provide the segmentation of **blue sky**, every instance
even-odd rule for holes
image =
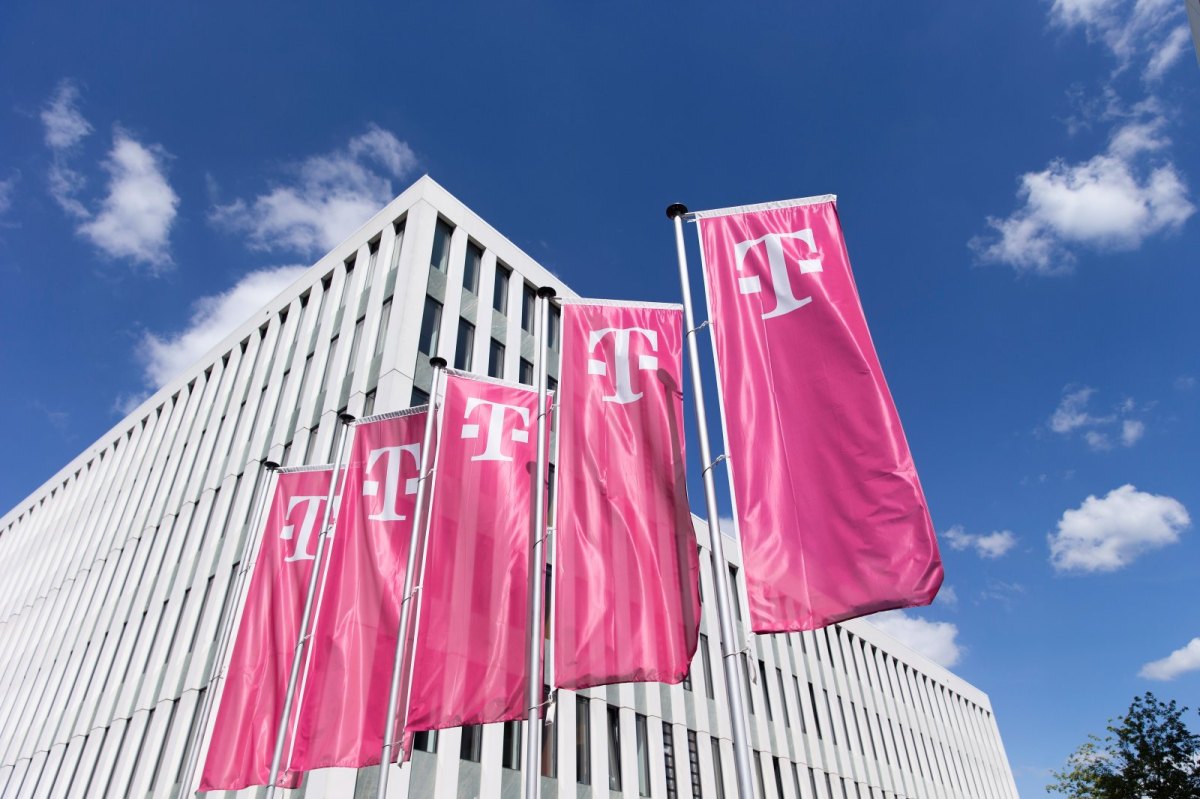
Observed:
[[[331,10],[280,4],[3,4],[0,20],[0,360],[6,451],[0,470],[0,507],[10,508],[121,418],[123,409],[188,363],[417,176],[427,172],[584,295],[677,300],[668,201],[697,209],[835,192],[865,309],[942,537],[948,587],[934,607],[890,616],[883,622],[990,694],[1023,796],[1042,796],[1049,770],[1145,689],[1200,706],[1200,545],[1197,541],[1200,378],[1200,214],[1200,67],[1185,31],[1183,0],[1058,0],[1054,3],[641,5],[432,4]]]

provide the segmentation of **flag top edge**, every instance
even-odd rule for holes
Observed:
[[[382,413],[360,418],[353,423],[356,426],[368,423],[372,423],[416,414],[426,412],[429,408],[428,404],[421,405],[395,411]]]
[[[838,195],[832,194],[747,205],[737,206],[687,213],[687,219],[694,220],[793,207],[804,206],[836,201]]]
[[[536,394],[540,390],[535,386],[531,386],[527,384],[489,376],[481,375],[467,371],[450,368],[445,368],[444,374],[477,382],[493,384],[505,387],[523,390]],[[547,390],[547,395],[554,395],[553,391]]]
[[[331,463],[327,464],[301,465],[294,466],[282,467],[276,470],[279,473],[295,473],[319,471],[332,471],[335,466]]]
[[[642,301],[633,301],[606,299],[584,298],[564,298],[560,304],[564,306],[573,305],[577,306],[584,305],[614,307],[625,307],[670,310],[683,310],[683,305],[679,303],[669,303]]]

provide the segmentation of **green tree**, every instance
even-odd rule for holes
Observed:
[[[1161,703],[1150,691],[1134,699],[1126,715],[1107,725],[1108,734],[1102,739],[1094,735],[1069,757],[1066,769],[1053,775],[1056,780],[1047,789],[1074,799],[1200,799],[1200,735],[1191,733],[1182,719],[1188,708],[1177,706],[1175,701]]]

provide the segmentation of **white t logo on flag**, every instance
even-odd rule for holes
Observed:
[[[417,469],[420,469],[420,443],[415,444],[391,446],[369,451],[365,472],[370,472],[381,457],[387,457],[383,483],[384,487],[382,509],[378,512],[367,517],[370,521],[403,521],[406,517],[398,512],[399,486],[403,457],[403,453],[408,453]],[[379,492],[380,482],[373,480],[363,480],[362,496],[377,496]],[[410,477],[405,482],[404,494],[415,494],[417,490],[418,477]]]
[[[530,412],[527,408],[488,401],[477,397],[468,398],[464,418],[469,420],[477,407],[484,405],[491,407],[485,451],[480,455],[472,456],[471,461],[485,460],[504,461],[513,461],[512,456],[504,455],[501,449],[501,442],[504,430],[505,411],[513,411],[520,417],[522,428],[511,430],[511,440],[520,443],[527,443],[529,439]],[[463,424],[461,439],[474,439],[480,436],[480,425],[475,423]]]
[[[305,511],[300,523],[298,535],[295,524],[288,524],[283,527],[280,533],[280,538],[284,540],[296,540],[296,545],[291,555],[285,557],[285,562],[293,562],[305,560],[313,560],[316,556],[309,552],[309,543],[316,527],[317,519],[322,503],[326,500],[326,496],[295,496],[290,498],[285,521],[291,519],[294,511],[299,504],[305,504]]]
[[[811,228],[788,233],[769,233],[759,238],[735,243],[735,252],[738,272],[743,271],[746,254],[757,245],[765,243],[770,276],[777,306],[761,316],[765,319],[781,316],[804,306],[812,301],[812,297],[798,298],[793,294],[788,275],[786,259],[782,243],[784,239],[798,239],[806,244],[813,255],[817,253]],[[759,276],[739,277],[740,294],[754,294],[762,291],[761,282]],[[819,258],[798,261],[801,274],[824,271]]]
[[[616,361],[615,366],[615,386],[613,395],[601,397],[603,401],[624,404],[632,403],[642,398],[643,394],[632,389],[630,345],[632,333],[639,333],[647,342],[651,350],[658,351],[658,335],[656,331],[640,328],[606,328],[589,332],[589,352],[594,352],[596,348],[607,335],[613,334],[615,340],[614,353]],[[608,374],[608,365],[605,361],[593,358],[588,360],[588,374],[602,376]],[[655,371],[658,367],[658,358],[652,355],[641,355],[638,359],[638,370]]]

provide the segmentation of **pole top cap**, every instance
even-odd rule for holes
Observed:
[[[430,357],[430,366],[436,369],[445,369],[448,365],[448,361],[444,358],[438,356]]]
[[[263,467],[270,471],[273,471],[280,468],[280,464],[277,462],[271,460],[267,460],[262,463]]]
[[[540,298],[549,299],[554,298],[557,294],[556,289],[551,286],[542,286],[537,291],[537,296]]]
[[[350,424],[357,420],[354,415],[344,412],[338,414],[338,419],[344,424]]]
[[[687,206],[681,203],[673,203],[666,207],[666,214],[671,220],[689,213]]]

